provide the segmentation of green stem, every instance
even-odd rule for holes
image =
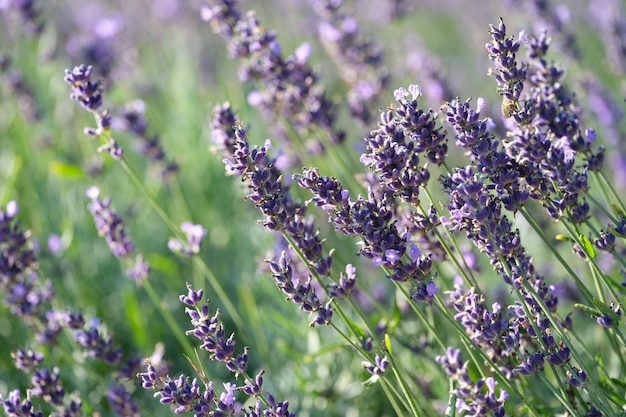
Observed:
[[[186,354],[190,357],[193,355],[194,351],[193,347],[187,337],[171,314],[163,304],[162,298],[156,293],[149,280],[145,280],[142,284],[153,303],[165,321],[173,335],[174,335],[180,345],[184,350]]]

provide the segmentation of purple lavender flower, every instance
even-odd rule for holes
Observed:
[[[382,357],[376,354],[375,359],[375,364],[367,361],[362,362],[362,367],[367,370],[370,374],[375,375],[380,375],[384,374],[389,363],[388,358],[385,356]]]
[[[558,4],[557,7],[553,7],[548,0],[534,0],[530,1],[519,2],[529,11],[530,18],[539,30],[547,30],[554,34],[554,36],[558,36],[561,50],[572,59],[577,60],[581,58],[580,49],[573,32],[569,31],[567,26],[571,19],[569,10],[565,4]]]
[[[201,11],[201,16],[204,21],[209,21],[215,33],[217,33],[225,38],[231,38],[234,34],[234,30],[237,22],[241,20],[241,15],[237,8],[235,0],[224,0],[220,1],[210,2],[202,6]]]
[[[306,217],[306,207],[292,200],[289,190],[289,185],[284,182],[281,173],[267,154],[272,145],[268,139],[262,147],[250,149],[245,132],[239,124],[234,127],[235,142],[227,154],[228,158],[224,160],[227,172],[236,175],[240,175],[247,182],[250,193],[247,197],[261,210],[264,216],[262,222],[268,229],[284,233],[296,245],[294,249],[300,252],[306,261],[307,267],[320,276],[329,276],[333,257],[324,255],[321,239],[312,219]],[[332,313],[330,306],[321,305],[315,289],[310,281],[301,283],[299,289],[291,299],[307,311],[317,313],[316,324],[328,324]],[[281,281],[277,281],[277,285],[283,289]]]
[[[143,254],[137,254],[134,262],[130,268],[126,269],[125,273],[129,278],[133,280],[139,284],[148,277],[150,271],[150,267],[148,263],[144,259]]]
[[[43,353],[34,351],[31,349],[26,350],[18,349],[17,352],[12,352],[11,355],[15,362],[16,368],[20,369],[26,372],[30,372],[39,366],[44,359]]]
[[[65,396],[65,391],[59,378],[59,369],[56,367],[51,370],[43,368],[39,368],[34,372],[31,380],[32,388],[30,392],[32,396],[41,398],[45,401],[56,406],[62,405],[62,401]]]
[[[620,323],[622,315],[621,305],[612,303],[610,307],[610,311],[604,314],[601,314],[596,317],[596,321],[600,326],[609,328],[612,327],[617,327]]]
[[[397,197],[410,204],[419,204],[419,188],[425,187],[430,177],[428,169],[420,166],[419,154],[423,154],[428,162],[442,165],[447,151],[447,146],[445,142],[445,132],[438,128],[435,121],[436,115],[432,110],[424,111],[418,108],[417,98],[422,95],[419,86],[411,85],[408,92],[403,87],[395,91],[395,97],[400,106],[382,113],[378,131],[374,131],[365,139],[367,144],[366,151],[361,157],[361,162],[372,170],[378,176],[380,186],[384,189],[389,189]]]
[[[211,317],[208,307],[208,302],[200,306],[201,298],[202,300],[203,290],[194,291],[190,285],[188,285],[188,295],[180,297],[180,301],[193,308],[186,308],[185,312],[189,315],[192,325],[195,327],[185,333],[200,339],[203,343],[200,348],[206,350],[211,353],[210,359],[225,363],[226,367],[237,375],[246,371],[247,365],[247,348],[240,356],[235,356],[235,349],[234,333],[226,339],[223,323],[219,320],[220,314],[219,310]]]
[[[345,133],[335,128],[336,109],[331,101],[326,98],[324,88],[319,85],[317,76],[307,63],[308,55],[299,49],[291,56],[283,59],[281,47],[274,33],[264,29],[252,12],[243,16],[237,9],[234,1],[213,0],[207,1],[201,12],[203,19],[208,20],[216,31],[229,42],[228,47],[230,58],[241,60],[239,75],[241,81],[257,80],[258,91],[254,95],[252,102],[261,106],[266,112],[282,118],[302,133],[315,131],[321,129],[334,144],[344,141]]]
[[[109,132],[111,127],[112,119],[108,112],[100,110],[103,103],[102,90],[103,92],[103,85],[101,80],[93,82],[91,78],[93,67],[91,66],[80,65],[71,70],[65,70],[65,82],[72,87],[71,98],[79,102],[85,109],[93,114],[97,123],[97,128],[85,128],[85,133],[90,136],[98,136],[103,138],[107,142],[98,148],[98,152],[107,152],[115,159],[120,159],[123,155],[123,150],[119,145],[115,139],[110,136]]]
[[[93,82],[91,78],[93,67],[91,66],[80,65],[71,70],[66,70],[64,79],[72,88],[72,93],[69,97],[79,102],[84,108],[90,112],[97,112],[103,104],[103,99],[102,94],[103,86],[100,80]]]
[[[197,225],[190,222],[185,222],[180,226],[188,241],[183,242],[177,238],[173,238],[168,241],[168,248],[174,253],[186,256],[190,256],[199,253],[202,241],[207,232],[201,225]]]
[[[295,413],[288,413],[288,402],[277,403],[272,395],[262,389],[264,370],[260,371],[253,380],[246,373],[248,361],[247,347],[238,357],[234,355],[234,335],[226,338],[219,310],[212,316],[208,307],[209,301],[202,303],[204,293],[202,289],[195,290],[187,284],[187,293],[180,296],[180,301],[187,306],[186,311],[194,328],[185,332],[203,341],[201,349],[211,352],[211,360],[222,362],[236,377],[243,374],[245,378],[245,384],[241,386],[228,382],[223,384],[224,390],[219,396],[214,389],[214,384],[203,372],[198,375],[204,386],[204,390],[200,386],[198,378],[190,378],[182,373],[178,378],[160,377],[150,359],[146,360],[146,371],[136,375],[140,378],[142,388],[149,390],[156,390],[155,397],[160,397],[161,404],[170,404],[176,407],[174,411],[177,415],[187,411],[193,412],[196,417],[238,415],[242,412],[247,416],[282,416],[295,417]],[[236,397],[238,392],[258,399],[255,406],[243,409]],[[261,397],[267,405],[267,410],[262,411]]]
[[[298,304],[300,309],[308,313],[316,313],[318,317],[310,323],[311,328],[317,325],[328,325],[332,316],[332,308],[330,303],[323,305],[318,296],[314,287],[310,275],[304,283],[294,279],[290,260],[286,257],[286,253],[282,252],[280,258],[276,261],[267,260],[268,264],[277,286],[281,291],[287,295],[287,300]],[[342,287],[340,291],[333,287],[335,294],[342,290],[345,291]],[[348,288],[349,284],[346,283],[344,287]]]
[[[614,234],[609,231],[600,231],[599,237],[594,240],[594,245],[599,249],[611,253],[615,251],[616,238]]]
[[[142,100],[136,100],[124,106],[121,116],[112,118],[112,127],[117,131],[127,131],[132,133],[137,139],[136,150],[143,155],[159,169],[162,178],[168,180],[172,180],[178,170],[178,165],[172,161],[168,161],[165,152],[158,135],[148,135],[148,122],[144,114],[146,105]]]
[[[30,233],[22,231],[19,224],[15,219],[19,209],[15,201],[7,204],[6,211],[0,211],[0,239],[3,243],[0,247],[0,286],[4,295],[3,302],[10,307],[13,314],[22,318],[27,329],[35,332],[34,339],[38,343],[54,349],[60,332],[64,329],[71,331],[78,346],[82,347],[84,355],[100,359],[110,365],[119,365],[123,359],[121,348],[114,345],[110,337],[103,336],[97,328],[99,322],[96,318],[87,326],[82,313],[64,309],[49,309],[48,305],[53,296],[52,286],[49,281],[41,283],[37,281],[37,264],[28,238]],[[35,396],[55,406],[58,413],[69,417],[77,417],[83,414],[79,394],[66,395],[60,376],[60,370],[56,367],[51,369],[43,366],[45,358],[41,352],[19,349],[13,356],[16,366],[31,375],[31,381],[26,400],[20,401],[19,391],[12,391],[8,399],[0,399],[7,413],[16,416],[40,416],[40,412],[33,409],[30,399]],[[124,401],[127,407],[135,403],[128,395]],[[125,365],[127,374],[131,371],[130,362]],[[124,378],[124,374],[120,373],[117,377]]]
[[[582,371],[576,368],[573,368],[572,371],[568,372],[568,377],[567,382],[573,386],[579,388],[584,388],[587,383],[587,375]]]
[[[120,384],[113,384],[106,393],[107,399],[112,408],[117,415],[125,417],[139,417],[139,407],[125,387]]]
[[[528,43],[530,64],[523,64],[524,71],[516,81],[520,87],[519,93],[514,99],[518,104],[513,114],[517,127],[510,133],[506,145],[507,156],[518,164],[520,176],[528,185],[531,198],[540,200],[552,217],[558,220],[567,215],[572,223],[582,223],[588,219],[590,208],[584,197],[588,190],[587,171],[599,169],[604,158],[604,149],[600,148],[596,154],[591,152],[591,145],[595,138],[595,133],[588,129],[583,133],[580,124],[575,96],[566,89],[561,81],[564,73],[562,69],[548,63],[545,58],[549,45],[549,39],[545,32],[539,37],[530,39]],[[493,41],[486,46],[495,65],[493,70],[499,85],[499,91],[508,99],[507,93],[510,83],[503,82],[512,76],[510,68],[517,69],[516,56],[519,46],[511,37],[507,38],[502,21],[498,29],[492,28]],[[588,160],[581,166],[576,166],[577,156],[583,154]],[[520,92],[526,82],[527,97],[522,100]],[[505,45],[518,45],[509,48]]]
[[[506,312],[499,303],[493,303],[492,308],[488,309],[485,304],[484,296],[476,292],[475,288],[470,288],[468,292],[463,292],[462,287],[458,284],[453,291],[449,293],[449,302],[458,313],[453,317],[462,324],[471,340],[488,356],[493,360],[498,360],[503,366],[506,362],[509,369],[513,367],[510,358],[515,355],[519,348],[521,339],[518,326],[510,323],[506,316]]]
[[[470,152],[470,159],[476,167],[476,171],[485,174],[486,178],[490,181],[489,188],[494,188],[506,209],[514,212],[524,206],[530,196],[530,192],[526,190],[520,179],[520,174],[524,169],[520,164],[509,156],[500,146],[490,128],[490,118],[480,118],[480,112],[485,106],[484,99],[478,99],[476,111],[471,108],[469,100],[462,102],[455,100],[442,106],[446,112],[446,119],[454,128],[456,144]],[[476,182],[475,187],[479,187]]]
[[[91,326],[86,326],[74,334],[74,338],[77,344],[82,347],[85,356],[90,357],[99,358],[107,363],[116,365],[120,363],[122,359],[122,353],[121,348],[114,345],[111,338],[102,335],[95,325]]]
[[[348,296],[352,292],[355,287],[356,281],[356,269],[352,264],[346,265],[345,273],[342,272],[340,275],[339,284],[330,284],[328,293],[331,297],[338,298],[344,298]]]
[[[468,363],[463,363],[460,358],[460,350],[448,348],[446,355],[437,356],[436,360],[442,365],[445,371],[455,383],[455,387],[451,393],[457,395],[456,410],[463,411],[473,416],[505,416],[504,404],[508,398],[508,391],[501,389],[498,395],[495,390],[498,384],[492,377],[481,378],[473,382],[467,367]]]
[[[359,33],[358,25],[354,17],[348,15],[340,10],[342,5],[340,0],[311,0],[315,10],[324,20],[319,26],[319,33],[324,46],[336,63],[341,75],[349,83],[349,90],[347,96],[348,105],[353,116],[365,123],[369,123],[372,117],[371,110],[387,84],[389,78],[388,71],[384,68],[382,49],[369,39]]]
[[[235,151],[235,145],[237,140],[234,127],[239,123],[236,116],[233,112],[229,102],[227,102],[220,105],[215,106],[213,113],[211,138],[220,152],[231,154]]]
[[[128,257],[134,249],[134,245],[126,233],[122,219],[110,207],[111,201],[109,197],[103,200],[99,198],[100,191],[98,187],[93,186],[88,189],[86,194],[92,200],[88,208],[94,218],[99,235],[105,238],[113,255],[120,258]]]
[[[54,294],[49,280],[39,285],[36,271],[38,266],[34,254],[32,244],[29,240],[30,232],[22,230],[16,218],[19,208],[16,202],[12,201],[6,204],[5,211],[0,210],[0,239],[3,243],[0,247],[0,287],[3,303],[8,306],[13,314],[22,317],[30,323],[38,317],[42,311],[43,304],[53,298]]]
[[[376,198],[371,190],[367,200],[361,197],[354,202],[350,197],[348,191],[343,189],[340,183],[335,179],[321,176],[316,168],[304,170],[302,175],[295,176],[296,180],[301,187],[309,190],[315,195],[311,200],[317,206],[322,208],[328,213],[330,221],[335,224],[337,230],[349,236],[359,237],[363,239],[358,254],[372,260],[375,266],[381,266],[390,270],[389,278],[395,281],[403,282],[411,278],[416,285],[414,296],[416,300],[431,302],[437,292],[436,286],[431,280],[430,273],[432,265],[429,255],[422,255],[417,251],[410,251],[411,246],[406,235],[401,235],[394,224],[393,213],[386,204]],[[404,258],[404,254],[409,255],[408,260]],[[411,253],[415,258],[410,257]]]
[[[523,83],[526,77],[526,69],[525,65],[518,65],[516,59],[516,55],[521,45],[526,39],[525,33],[521,32],[517,40],[506,37],[506,27],[501,19],[498,27],[490,26],[490,32],[492,36],[492,41],[486,45],[486,47],[495,66],[491,71],[498,83],[498,92],[509,101],[518,102],[523,89]]]
[[[23,400],[21,399],[19,390],[14,390],[9,393],[8,398],[4,399],[1,393],[0,396],[0,403],[3,407],[5,412],[11,417],[44,417],[44,414],[40,408],[36,409],[31,400],[31,394],[27,392],[27,397]]]
[[[115,211],[111,209],[111,199],[106,197],[103,201],[99,197],[100,191],[98,187],[93,186],[88,189],[86,194],[92,200],[88,207],[94,219],[99,236],[104,237],[113,255],[119,258],[129,259],[134,249],[134,245],[126,233],[123,221]],[[138,255],[135,260],[134,266],[127,270],[127,275],[132,279],[139,283],[148,276],[149,270],[149,265],[143,260],[143,256]]]

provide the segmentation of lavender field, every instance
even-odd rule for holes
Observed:
[[[566,416],[571,417],[626,416],[626,344],[622,306],[626,293],[626,119],[626,3],[620,0],[531,1],[305,0],[236,1],[232,0],[74,1],[0,0],[0,406],[6,416],[337,416]]]

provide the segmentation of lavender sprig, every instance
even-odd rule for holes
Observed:
[[[577,60],[581,58],[580,48],[573,32],[568,29],[568,25],[570,22],[570,11],[567,6],[563,4],[558,4],[556,8],[551,5],[549,0],[534,0],[525,2],[523,6],[530,11],[530,16],[534,21],[536,26],[542,26],[542,30],[548,30],[556,36],[559,36],[561,51],[572,59]]]
[[[155,397],[159,397],[162,404],[171,404],[175,406],[174,413],[179,414],[188,411],[194,412],[195,417],[240,415],[241,411],[246,416],[252,417],[271,416],[295,417],[295,412],[289,412],[289,402],[277,402],[271,394],[263,389],[263,369],[253,379],[247,376],[248,352],[247,346],[240,355],[235,355],[235,346],[234,333],[226,339],[223,321],[219,320],[220,314],[218,309],[213,315],[209,310],[209,302],[202,303],[204,293],[203,289],[195,290],[187,284],[188,292],[179,297],[181,302],[186,305],[186,311],[194,328],[186,332],[202,341],[200,348],[211,353],[210,359],[224,364],[227,369],[237,377],[242,374],[246,381],[241,387],[229,382],[223,384],[225,390],[218,396],[214,389],[214,382],[210,381],[204,372],[197,369],[199,380],[182,374],[177,378],[159,377],[155,368],[151,363],[150,359],[146,360],[146,372],[136,374],[141,380],[142,389],[156,390]],[[238,391],[249,397],[256,397],[256,405],[244,409],[235,397]],[[200,388],[200,381],[204,384],[204,388]]]
[[[349,85],[347,100],[351,113],[357,119],[366,124],[370,122],[372,117],[371,107],[377,102],[388,82],[389,78],[388,72],[384,66],[382,49],[369,39],[360,33],[356,19],[341,10],[342,4],[340,0],[311,0],[315,10],[324,20],[319,26],[320,37],[327,51],[335,61],[340,74]]]
[[[514,211],[520,209],[528,198],[549,194],[555,185],[576,182],[580,184],[583,178],[572,180],[574,150],[569,147],[568,137],[577,138],[577,119],[570,111],[571,100],[560,84],[554,84],[557,89],[546,95],[547,86],[535,89],[538,99],[528,98],[521,107],[517,105],[511,110],[518,127],[540,143],[542,132],[560,132],[564,140],[552,144],[549,134],[544,140],[545,146],[533,147],[527,141],[525,157],[521,158],[511,152],[511,144],[504,153],[490,132],[489,124],[479,118],[481,103],[476,113],[469,108],[468,102],[448,104],[447,119],[454,127],[458,144],[471,150],[473,166],[457,171],[443,183],[453,203],[449,205],[451,230],[467,230],[467,236],[492,258],[491,262],[503,276],[507,284],[517,287],[523,302],[511,308],[517,322],[508,323],[507,339],[502,340],[514,347],[519,336],[509,338],[522,329],[540,344],[542,353],[526,358],[528,362],[508,371],[527,375],[542,371],[544,360],[555,366],[564,366],[570,358],[570,349],[565,343],[555,341],[548,326],[551,314],[556,307],[556,298],[551,295],[543,278],[535,274],[529,257],[525,255],[519,239],[519,232],[512,233],[509,223],[500,217],[500,204]],[[515,40],[506,37],[502,21],[498,29],[492,28],[493,42],[487,46],[496,67],[497,79],[503,93],[507,92],[506,78],[517,71]],[[544,70],[533,73],[524,65],[532,83],[542,83],[549,79],[551,84],[562,75],[557,69],[548,70],[543,57],[547,48],[544,38],[529,41],[532,56],[538,59]],[[570,211],[573,222],[582,222],[586,213],[576,202],[577,196],[567,199],[575,204]],[[589,149],[588,142],[576,139],[572,147],[586,153]],[[558,188],[564,192],[580,189],[572,186]],[[482,313],[475,311],[468,315],[458,316],[470,318]],[[531,168],[534,161],[545,169]],[[530,192],[523,190],[527,183],[533,187]],[[563,103],[563,110],[554,110],[559,103]],[[554,157],[558,161],[567,161],[568,165],[556,163]],[[532,287],[527,286],[530,276]],[[474,328],[484,329],[484,324]],[[544,172],[547,179],[540,178]],[[516,283],[516,274],[521,280]]]
[[[104,141],[104,144],[98,148],[98,152],[106,151],[115,159],[121,159],[123,155],[123,150],[114,138],[110,135],[110,131],[112,119],[108,112],[100,110],[103,103],[103,84],[101,80],[91,81],[93,66],[80,65],[71,70],[66,70],[64,81],[72,87],[72,91],[70,98],[79,102],[81,106],[94,115],[97,123],[97,128],[85,128],[85,133],[90,136],[99,137]]]
[[[140,99],[132,102],[123,109],[121,116],[114,117],[106,110],[102,110],[104,85],[102,80],[92,81],[93,67],[84,64],[65,71],[65,82],[72,87],[71,98],[79,102],[81,106],[94,115],[97,124],[96,128],[90,127],[84,129],[85,133],[90,136],[99,138],[104,144],[98,148],[98,152],[106,151],[116,160],[122,159],[124,151],[112,135],[111,131],[130,132],[138,138],[138,152],[160,167],[162,179],[171,180],[179,168],[175,162],[167,160],[164,149],[160,143],[158,136],[148,136],[147,129],[148,123],[143,114],[145,110],[145,104]]]
[[[207,232],[201,225],[188,222],[181,223],[181,230],[185,235],[187,240],[184,242],[177,238],[173,238],[168,241],[168,248],[175,253],[186,256],[191,256],[200,252],[200,247],[203,239]]]
[[[99,322],[96,318],[90,323],[86,323],[81,312],[50,308],[49,304],[53,301],[54,293],[50,281],[39,282],[37,272],[37,266],[28,232],[23,231],[15,218],[19,210],[16,202],[10,202],[4,211],[0,211],[0,283],[4,295],[3,303],[10,308],[12,313],[23,320],[27,331],[33,331],[35,342],[54,350],[59,344],[59,335],[64,328],[73,334],[73,341],[85,357],[92,357],[103,361],[115,368],[123,364],[124,356],[120,347],[115,345],[111,337],[103,335],[97,328]],[[0,397],[0,402],[8,415],[19,417],[42,415],[33,402],[42,401],[53,406],[57,415],[77,416],[82,415],[82,407],[79,393],[67,394],[63,386],[60,367],[45,367],[45,356],[39,351],[19,349],[12,354],[16,367],[32,375],[26,399],[21,400],[19,390],[12,390],[7,398]],[[123,386],[119,384],[119,380],[128,378],[137,361],[128,360],[121,370],[114,371],[118,383],[110,388],[126,398],[126,408],[136,409],[136,404]],[[112,403],[114,410],[122,410]],[[130,416],[128,413],[119,415]]]
[[[175,177],[179,168],[176,162],[168,160],[158,135],[148,135],[148,122],[144,114],[146,106],[142,100],[136,100],[124,106],[121,116],[112,118],[112,125],[115,130],[122,132],[126,131],[132,133],[137,139],[136,150],[143,155],[159,169],[163,179],[170,181]]]
[[[234,1],[211,0],[206,3],[201,12],[203,19],[209,21],[215,30],[229,42],[228,48],[231,58],[241,60],[239,77],[242,82],[252,80],[257,81],[257,91],[248,98],[254,104],[259,104],[263,109],[293,125],[299,133],[310,133],[321,129],[334,144],[344,141],[345,133],[335,127],[336,110],[332,102],[326,98],[324,87],[319,85],[317,76],[307,63],[308,49],[305,45],[297,49],[292,56],[283,59],[281,48],[274,33],[264,29],[252,12],[244,16],[239,12]]]
[[[445,132],[436,125],[436,114],[432,110],[424,111],[418,107],[418,99],[421,95],[421,88],[416,85],[411,85],[408,91],[402,87],[393,93],[400,107],[392,108],[381,114],[379,128],[371,133],[365,140],[367,145],[366,152],[361,157],[361,162],[372,170],[379,177],[379,184],[382,189],[392,191],[394,196],[409,204],[419,204],[419,189],[426,186],[430,177],[428,169],[420,166],[420,153],[426,158],[427,162],[439,165],[444,162],[447,151]]]
[[[124,224],[122,220],[116,212],[110,208],[111,198],[106,198],[103,200],[99,198],[100,191],[98,187],[92,186],[87,191],[87,196],[92,200],[88,207],[94,219],[99,236],[104,237],[113,255],[121,259],[129,259],[135,248],[134,245],[126,233]],[[149,265],[143,260],[143,256],[140,254],[136,256],[135,261],[132,267],[126,271],[127,275],[138,283],[140,283],[148,277],[149,271]]]
[[[510,37],[506,38],[506,27],[501,19],[498,27],[490,26],[490,32],[492,36],[492,41],[485,46],[490,54],[490,58],[494,63],[495,67],[489,70],[493,74],[498,84],[498,91],[506,100],[516,103],[520,98],[523,88],[523,83],[526,78],[526,66],[517,64],[516,55],[522,43],[526,40],[526,35],[521,31],[517,40]]]
[[[573,223],[582,223],[589,218],[589,206],[582,197],[588,191],[587,170],[597,171],[602,164],[604,148],[600,148],[596,154],[591,153],[591,144],[596,137],[591,129],[582,134],[573,95],[567,91],[560,81],[563,75],[563,71],[547,63],[545,57],[550,41],[544,33],[541,37],[530,39],[529,44],[529,56],[532,60],[532,66],[525,65],[524,78],[517,81],[518,85],[528,82],[530,91],[522,109],[513,111],[517,126],[507,142],[507,155],[520,165],[519,171],[531,188],[531,197],[540,199],[552,217],[558,219],[567,214]],[[515,62],[516,56],[519,46],[506,49],[494,46],[494,44],[516,45],[516,41],[506,37],[506,30],[502,21],[497,29],[492,27],[493,42],[488,46],[490,57],[496,66],[494,70],[496,74],[507,74],[503,61]],[[575,166],[576,156],[580,153],[587,155],[589,162],[580,170]],[[496,76],[498,83],[502,86],[502,77]],[[518,94],[516,101],[521,98]]]
[[[269,139],[262,147],[250,149],[245,131],[238,123],[233,127],[235,141],[226,148],[228,158],[224,160],[228,174],[241,176],[247,182],[250,193],[247,197],[260,209],[263,215],[262,224],[270,230],[283,233],[303,256],[309,268],[320,276],[327,276],[331,273],[332,257],[324,255],[322,243],[311,219],[306,218],[306,208],[292,199],[289,193],[289,185],[284,182],[281,173],[267,154],[271,146]],[[307,300],[311,301],[319,299],[315,293],[315,287],[302,283],[300,290],[306,292],[306,297],[290,298],[299,304],[307,311],[317,314],[317,319],[312,323],[329,324],[332,313],[330,306],[323,306],[315,302],[307,304],[306,309],[303,303]],[[279,272],[280,268],[275,268],[278,287],[283,286],[278,278],[283,275]],[[285,264],[285,261],[276,261],[275,265]]]
[[[359,237],[363,239],[359,254],[372,260],[375,266],[381,266],[390,271],[386,278],[399,282],[404,282],[410,279],[416,286],[412,299],[431,302],[438,290],[430,274],[432,263],[429,255],[423,256],[415,244],[409,244],[408,237],[400,234],[394,224],[393,214],[386,205],[375,197],[370,190],[367,200],[362,197],[355,201],[351,199],[347,190],[343,189],[340,183],[335,179],[321,176],[316,168],[305,169],[302,175],[295,176],[300,187],[310,190],[314,195],[312,202],[328,212],[330,221],[334,223],[337,230],[349,236]],[[405,254],[409,255],[408,261],[403,258]]]
[[[444,368],[446,372],[455,383],[455,387],[451,393],[458,396],[455,406],[458,411],[464,412],[472,416],[492,416],[503,417],[507,414],[504,405],[509,396],[506,390],[500,389],[499,394],[496,394],[497,381],[491,377],[481,378],[474,382],[468,369],[468,362],[463,363],[460,358],[460,350],[449,348],[445,356],[438,356],[436,359]],[[486,392],[483,391],[486,386]]]

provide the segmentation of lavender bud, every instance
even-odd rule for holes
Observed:
[[[122,219],[110,207],[110,197],[103,200],[99,199],[100,190],[97,187],[93,186],[86,191],[87,196],[91,198],[91,202],[88,206],[89,211],[92,213],[99,235],[105,237],[111,251],[116,257],[123,258],[128,257],[134,249],[134,245],[126,234]]]

